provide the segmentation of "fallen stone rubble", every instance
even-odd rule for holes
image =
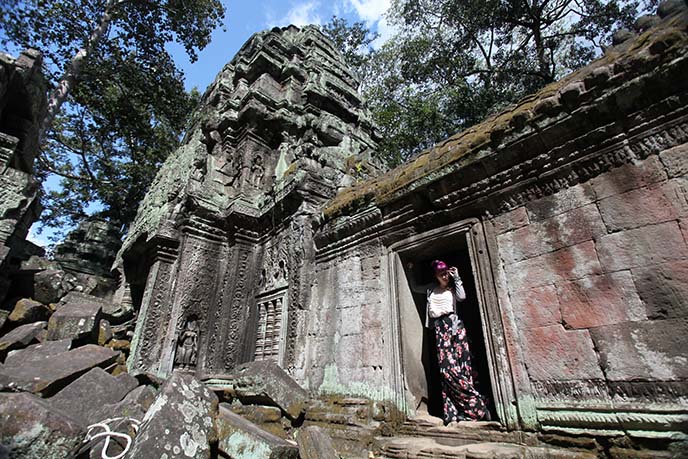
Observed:
[[[316,428],[299,433],[309,401],[307,393],[273,362],[255,362],[237,367],[231,379],[231,385],[215,392],[189,372],[176,370],[165,382],[150,374],[129,375],[125,366],[134,324],[130,317],[109,301],[75,290],[55,288],[49,297],[52,303],[46,304],[32,297],[20,298],[7,302],[0,326],[0,458],[94,458],[205,458],[225,457],[259,459],[313,457],[337,457],[328,434]],[[46,276],[34,276],[36,284],[44,283]]]

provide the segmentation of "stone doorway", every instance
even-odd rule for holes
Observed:
[[[474,356],[473,365],[480,377],[480,391],[489,398],[492,419],[513,427],[516,422],[507,406],[514,401],[509,365],[502,349],[497,349],[496,343],[503,343],[503,332],[483,227],[479,220],[471,219],[421,234],[399,242],[390,247],[390,266],[392,274],[391,293],[394,312],[398,314],[398,340],[401,351],[400,359],[407,404],[411,410],[420,414],[426,412],[432,416],[442,417],[441,394],[435,351],[434,332],[424,327],[425,309],[425,295],[412,293],[410,286],[410,276],[414,277],[416,284],[429,283],[432,279],[429,264],[434,259],[440,259],[457,268],[463,280],[467,295],[466,301],[460,304],[460,317],[464,320],[470,339]],[[407,264],[411,260],[414,268],[409,269]]]

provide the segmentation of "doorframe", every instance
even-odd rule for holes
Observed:
[[[398,279],[406,279],[401,261],[401,256],[433,241],[459,237],[466,237],[472,272],[474,279],[491,383],[495,409],[499,421],[509,429],[518,429],[519,425],[516,395],[511,368],[506,347],[507,343],[492,268],[493,261],[490,256],[485,230],[481,221],[476,218],[470,218],[421,233],[397,242],[388,247],[387,262],[389,281],[389,296],[391,303],[391,324],[392,342],[398,350],[397,358],[399,373],[395,385],[405,397],[404,404],[410,413],[415,413],[415,406],[410,406],[406,370],[404,366],[404,347],[402,337],[401,307],[398,288]]]

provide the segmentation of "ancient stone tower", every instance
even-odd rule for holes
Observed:
[[[132,301],[141,310],[129,365],[132,370],[147,370],[166,377],[176,366],[187,369],[204,378],[218,378],[238,364],[255,359],[272,359],[288,370],[294,363],[296,340],[313,273],[307,262],[313,258],[311,222],[319,216],[319,206],[340,188],[377,172],[368,155],[377,146],[374,130],[357,94],[358,80],[344,64],[341,56],[317,29],[291,27],[255,34],[211,84],[182,147],[171,155],[151,187],[125,243],[118,263],[128,282]]]

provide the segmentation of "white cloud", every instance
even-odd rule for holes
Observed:
[[[374,48],[380,47],[383,43],[391,38],[396,31],[395,27],[388,23],[386,15],[391,5],[391,0],[346,0],[353,9],[356,14],[371,30],[375,30],[379,35],[378,39],[372,44]]]
[[[288,12],[281,18],[275,18],[273,12],[268,15],[268,27],[281,26],[286,26],[292,24],[300,27],[309,24],[322,24],[323,21],[320,15],[317,11],[320,7],[320,2],[311,0],[305,2],[294,4]]]
[[[348,0],[354,8],[359,17],[364,21],[373,23],[384,20],[384,15],[390,7],[390,0]]]

